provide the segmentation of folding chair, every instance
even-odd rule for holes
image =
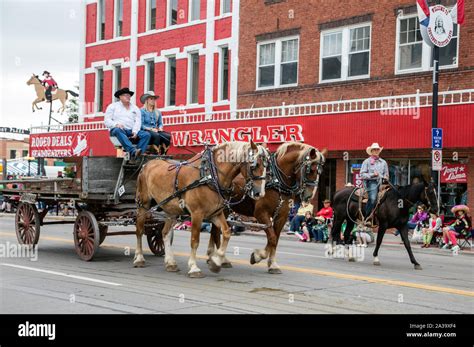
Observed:
[[[467,234],[457,234],[456,237],[458,241],[458,243],[461,249],[463,249],[466,247],[472,248],[471,241],[472,237],[473,239],[473,235],[474,229],[473,229]]]

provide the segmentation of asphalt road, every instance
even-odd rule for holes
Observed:
[[[372,264],[373,246],[365,250],[365,260],[354,262],[326,257],[324,245],[301,243],[287,237],[280,241],[277,260],[284,274],[272,276],[266,272],[266,263],[251,266],[249,260],[252,249],[264,247],[266,239],[259,236],[237,235],[231,239],[228,257],[233,263],[233,269],[223,269],[218,275],[209,271],[204,258],[209,234],[202,233],[198,264],[207,276],[199,280],[186,277],[190,234],[184,231],[175,231],[174,247],[181,272],[168,274],[164,269],[163,258],[153,256],[149,250],[145,249],[146,267],[137,269],[132,264],[135,242],[135,236],[116,236],[107,238],[93,262],[82,262],[75,253],[72,235],[72,225],[51,225],[42,228],[37,261],[16,257],[0,257],[0,313],[173,313],[321,313],[390,313],[394,314],[433,313],[474,313],[473,253],[454,256],[449,252],[436,249],[422,250],[415,246],[415,256],[423,267],[421,271],[414,270],[404,249],[396,245],[384,245],[379,254],[382,265],[377,267]],[[13,216],[1,215],[0,220],[0,244],[8,245],[16,244]]]

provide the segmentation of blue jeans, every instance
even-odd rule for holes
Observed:
[[[127,152],[131,154],[135,154],[136,150],[132,143],[129,139],[133,136],[132,129],[127,129],[113,128],[110,132],[111,136],[113,136],[117,138],[125,150]],[[137,135],[139,139],[137,146],[143,153],[145,152],[149,143],[150,139],[150,135],[148,132],[140,130]]]
[[[377,198],[378,190],[378,181],[376,180],[366,180],[364,184],[366,189],[368,193],[368,201],[366,207],[366,216],[369,216],[375,206]]]
[[[325,229],[321,228],[313,227],[315,228],[311,228],[310,232],[313,238],[317,241],[324,241],[325,239],[324,230]]]
[[[292,220],[291,223],[290,227],[290,231],[294,231],[295,232],[299,231],[301,225],[305,218],[305,216],[296,215]]]

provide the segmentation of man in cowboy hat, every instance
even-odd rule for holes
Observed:
[[[380,184],[384,180],[388,181],[389,177],[389,170],[386,161],[380,158],[380,154],[383,149],[378,143],[374,143],[365,150],[369,156],[363,163],[360,171],[360,175],[364,183],[364,187],[368,193],[368,201],[366,206],[365,215],[366,217],[370,215],[376,204],[377,197]]]
[[[45,89],[45,94],[46,100],[48,103],[52,102],[52,94],[53,88],[55,91],[58,87],[58,86],[55,80],[54,80],[49,72],[45,70],[42,75],[43,77],[44,75],[45,79],[41,81],[46,90]]]
[[[126,87],[115,92],[114,96],[120,100],[113,103],[108,106],[106,110],[104,123],[110,130],[111,136],[115,136],[130,155],[133,160],[140,156],[147,148],[150,138],[150,133],[141,130],[141,113],[139,108],[131,103],[130,98],[135,93]],[[138,140],[137,150],[133,145],[131,140]]]

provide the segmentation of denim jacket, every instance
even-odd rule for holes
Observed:
[[[145,109],[146,108],[141,108],[141,123],[142,127],[141,128],[142,130],[146,130],[150,128],[162,128],[163,124],[162,115],[160,111],[156,109],[155,110],[154,112],[150,112]]]

